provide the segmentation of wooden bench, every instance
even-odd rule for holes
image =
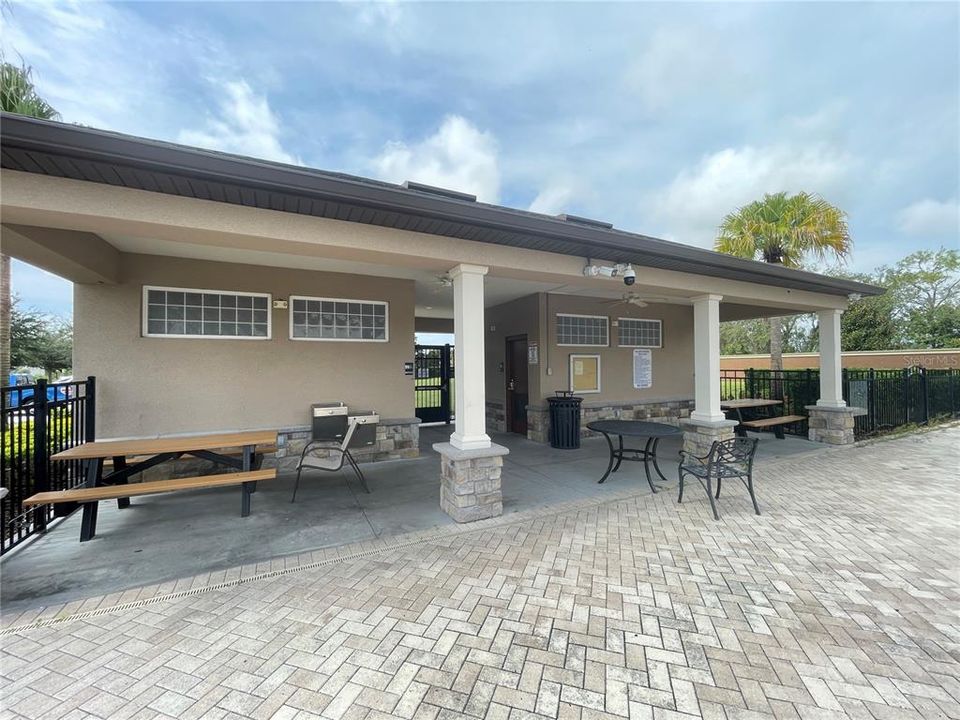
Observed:
[[[38,493],[24,500],[22,506],[27,507],[49,504],[70,503],[94,503],[104,500],[127,498],[144,495],[236,485],[242,485],[242,495],[241,516],[246,517],[250,511],[250,495],[258,481],[276,479],[276,468],[230,473],[157,481],[112,485],[101,485],[94,487],[80,487],[67,490]]]
[[[808,420],[806,416],[792,415],[787,415],[744,421],[740,422],[742,427],[757,430],[773,428],[777,439],[784,439],[783,427],[797,422]]]
[[[257,462],[262,462],[263,455],[271,453],[275,453],[277,449],[276,445],[268,445],[266,446],[258,446],[255,455],[255,467]],[[230,448],[217,453],[225,457],[237,459],[242,459],[242,448]],[[147,455],[137,455],[124,458],[126,464],[134,464],[148,460],[153,456]],[[104,458],[104,468],[111,468],[115,465],[113,458]]]

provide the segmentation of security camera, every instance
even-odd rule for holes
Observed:
[[[636,278],[636,274],[632,266],[628,264],[623,272],[623,281],[626,286],[631,286],[635,284]]]

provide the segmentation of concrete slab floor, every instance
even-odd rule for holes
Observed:
[[[118,510],[114,501],[100,504],[97,538],[87,543],[79,543],[80,513],[75,513],[46,534],[4,558],[0,565],[0,606],[5,613],[80,599],[323,548],[454,524],[439,508],[438,458],[430,446],[448,438],[452,426],[422,428],[420,459],[370,464],[362,466],[372,493],[366,494],[346,473],[304,473],[295,505],[290,502],[294,476],[288,473],[261,485],[252,500],[252,515],[240,519],[240,489],[224,488],[135,498],[128,509]],[[642,463],[627,463],[602,486],[596,483],[606,467],[607,447],[602,437],[586,439],[578,450],[556,450],[516,435],[495,434],[494,441],[510,448],[502,474],[505,515],[578,499],[601,497],[606,489],[622,490],[631,485],[648,493]],[[758,493],[762,501],[762,466],[765,461],[815,451],[824,447],[793,436],[780,441],[765,433],[758,454]],[[673,487],[680,437],[661,441],[662,466]]]

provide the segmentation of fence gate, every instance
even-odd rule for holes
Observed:
[[[454,352],[452,346],[448,345],[416,345],[415,350],[415,380],[416,416],[424,423],[450,422],[453,417],[453,404]]]

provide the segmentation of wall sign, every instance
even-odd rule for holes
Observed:
[[[404,362],[404,376],[414,376],[414,362]]]
[[[633,354],[633,387],[636,389],[647,389],[652,387],[652,354],[650,349],[634,349]]]
[[[528,364],[533,365],[539,364],[539,346],[537,342],[529,342],[528,345]]]

